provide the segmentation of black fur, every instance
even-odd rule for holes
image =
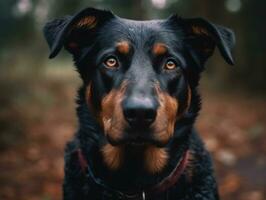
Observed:
[[[104,188],[96,184],[94,180],[83,172],[77,152],[80,148],[88,164],[90,172],[105,185],[123,192],[140,191],[157,184],[171,173],[184,153],[188,149],[193,156],[185,170],[175,185],[162,193],[147,197],[148,199],[191,200],[215,200],[219,199],[210,156],[193,127],[196,118],[200,109],[200,97],[197,91],[200,75],[208,58],[212,55],[216,45],[227,63],[234,64],[231,52],[235,42],[234,34],[231,30],[211,23],[201,18],[184,19],[174,15],[165,20],[141,21],[136,21],[120,18],[108,11],[87,8],[73,16],[68,16],[62,19],[51,21],[44,28],[44,33],[51,50],[50,58],[55,57],[63,46],[73,55],[73,58],[84,84],[78,92],[77,113],[79,120],[79,128],[72,141],[67,145],[65,155],[64,200],[115,199],[119,197],[104,197]],[[92,90],[93,95],[92,102],[94,110],[101,110],[101,101],[113,88],[119,88],[123,80],[131,81],[125,98],[139,91],[148,97],[154,97],[153,89],[149,90],[151,83],[159,82],[161,89],[179,100],[180,110],[185,111],[187,99],[187,85],[191,90],[191,102],[190,106],[175,123],[174,133],[172,138],[165,144],[158,144],[168,149],[170,160],[160,173],[151,174],[142,169],[142,161],[128,149],[125,165],[120,169],[115,171],[108,168],[103,162],[101,147],[108,142],[102,129],[85,99],[86,89],[89,83],[93,83]],[[162,58],[155,58],[151,56],[149,51],[154,42],[162,42],[168,46],[168,53]],[[116,42],[126,40],[133,44],[133,48],[126,56],[117,54],[113,49]],[[115,55],[121,67],[115,70],[107,70],[103,63],[109,54]],[[170,73],[162,71],[161,66],[169,56],[178,66],[177,70]],[[94,16],[97,22],[96,26],[76,26],[77,22],[88,16]]]

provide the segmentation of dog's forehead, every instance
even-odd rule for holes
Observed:
[[[111,21],[104,26],[101,31],[102,37],[100,42],[107,46],[108,44],[113,45],[119,42],[124,41],[128,41],[132,45],[136,47],[141,47],[148,46],[148,47],[152,45],[156,42],[164,43],[168,46],[172,46],[173,42],[178,43],[179,41],[179,37],[176,30],[171,29],[171,27],[167,25],[166,20],[157,20],[139,21],[121,18],[116,18]]]

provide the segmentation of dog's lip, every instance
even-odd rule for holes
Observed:
[[[151,141],[145,138],[142,138],[138,137],[136,138],[130,139],[124,142],[126,143],[126,144],[134,146],[143,146],[151,143]]]
[[[157,140],[153,138],[133,138],[135,139],[130,139],[124,142],[127,144],[136,146],[140,146],[151,145],[155,146],[159,148],[165,147],[167,144],[167,143],[160,141]]]
[[[141,136],[131,137],[126,137],[115,140],[111,137],[108,135],[107,134],[107,139],[109,143],[115,146],[120,145],[127,145],[138,146],[142,146],[150,144],[154,144],[155,142],[152,138],[140,137]]]
[[[156,138],[153,133],[148,133],[145,131],[139,132],[135,132],[131,130],[126,130],[128,131],[125,131],[123,136],[115,139],[111,135],[107,134],[106,133],[106,138],[108,142],[114,146],[124,145],[137,146],[153,145],[160,148],[163,147],[165,147],[168,143],[170,141],[161,141]],[[149,129],[148,131],[150,131]]]

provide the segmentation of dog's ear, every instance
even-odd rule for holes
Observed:
[[[199,60],[201,65],[204,65],[205,61],[212,55],[216,46],[217,46],[219,50],[221,55],[228,64],[234,65],[234,61],[232,53],[233,48],[235,45],[235,36],[233,31],[229,29],[219,25],[214,24],[204,19],[200,18],[195,18],[187,19],[178,17],[176,15],[169,17],[169,21],[177,23],[182,26],[185,32],[185,43],[191,48],[193,52],[192,51],[193,56],[197,56]]]
[[[85,36],[87,39],[93,40],[92,36],[93,37],[97,31],[99,27],[100,27],[106,22],[115,16],[109,11],[102,10],[91,8],[87,8],[72,16],[67,16],[61,19],[56,19],[49,22],[45,25],[43,30],[46,39],[51,50],[49,58],[52,58],[56,56],[62,48],[64,46],[70,53],[75,54],[84,46],[89,42],[84,40]]]

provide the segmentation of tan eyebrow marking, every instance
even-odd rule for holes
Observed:
[[[210,35],[208,31],[205,29],[199,26],[192,26],[192,32],[195,34],[204,35],[208,35],[206,36]]]
[[[167,46],[165,44],[161,43],[158,43],[154,44],[152,51],[154,55],[161,55],[166,53],[167,51]]]
[[[118,42],[116,45],[116,47],[119,52],[123,54],[128,54],[130,50],[130,45],[128,41],[120,41],[122,42]]]

